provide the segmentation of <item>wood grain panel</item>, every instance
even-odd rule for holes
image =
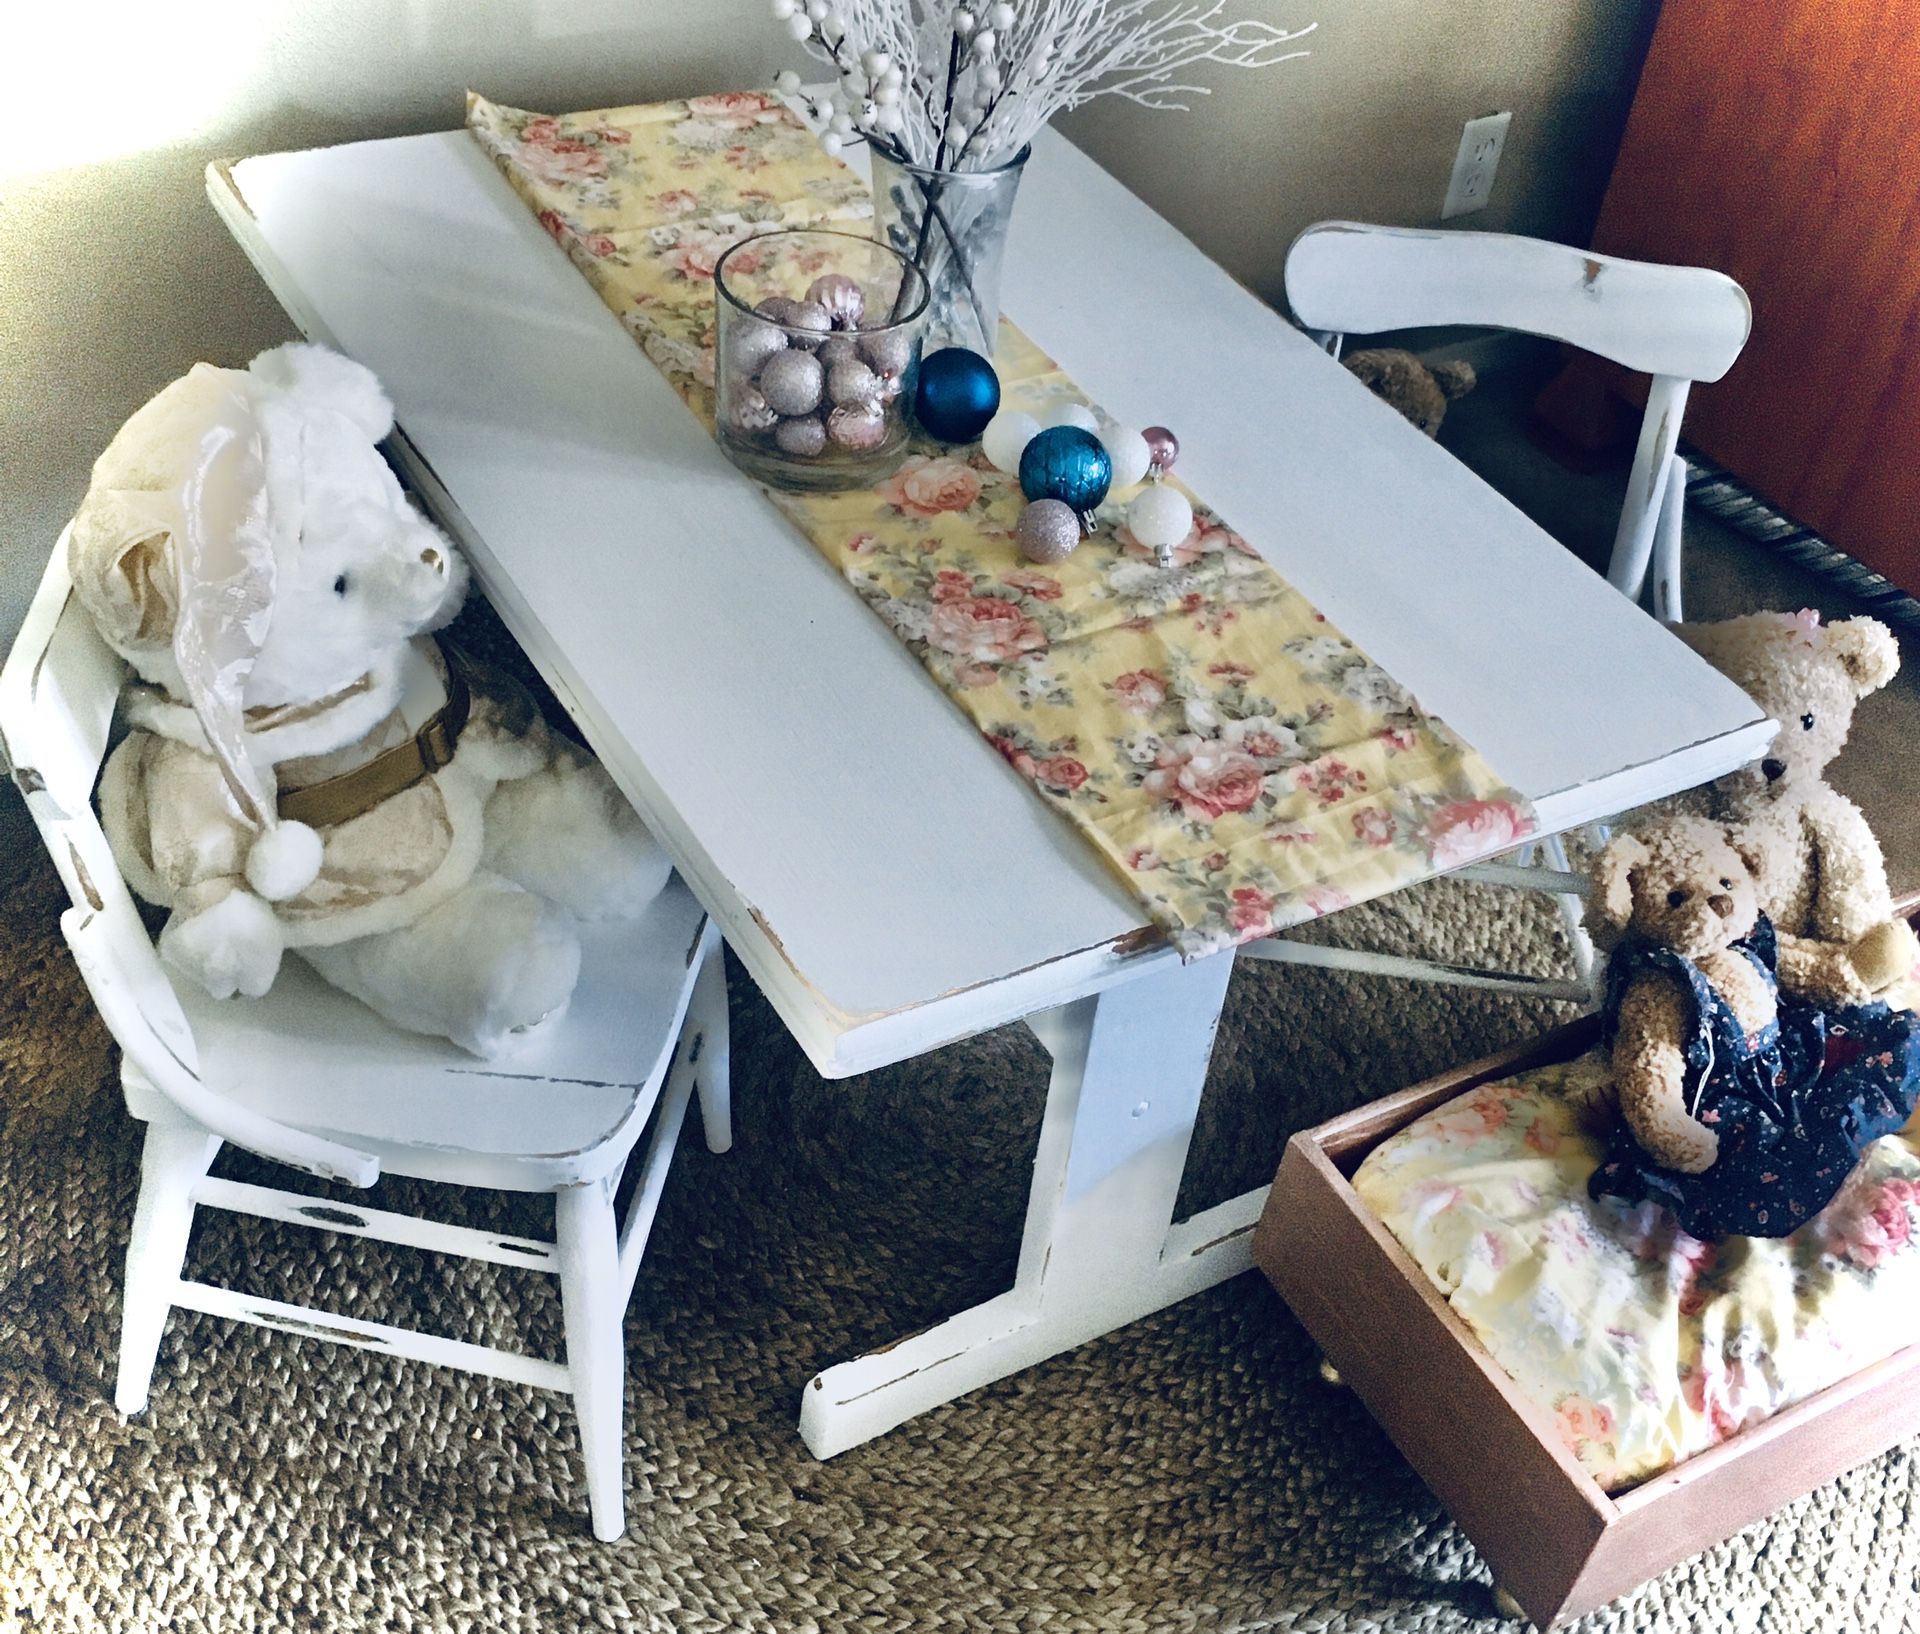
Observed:
[[[1920,0],[1780,0],[1758,9],[1747,0],[1666,0],[1595,233],[1594,246],[1612,254],[1717,267],[1746,286],[1756,311],[1752,339],[1725,382],[1695,392],[1685,421],[1687,438],[1794,517],[1911,591],[1920,587],[1920,215]]]

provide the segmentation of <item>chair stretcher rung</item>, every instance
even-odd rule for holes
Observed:
[[[197,1183],[192,1194],[195,1203],[314,1229],[336,1231],[405,1246],[557,1275],[556,1249],[554,1243],[496,1233],[367,1208],[355,1202],[343,1203],[210,1176]]]
[[[1269,961],[1468,987],[1592,1005],[1592,989],[1585,982],[1528,976],[1512,972],[1488,971],[1396,955],[1292,941],[1282,937],[1268,937],[1245,944],[1237,951],[1243,956]]]
[[[572,1385],[568,1369],[560,1363],[379,1323],[370,1322],[184,1279],[172,1290],[171,1301],[174,1306],[333,1343],[388,1353],[539,1388],[570,1392]]]

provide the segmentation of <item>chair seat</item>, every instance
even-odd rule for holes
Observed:
[[[626,1146],[615,1141],[658,1084],[689,999],[704,911],[676,875],[639,919],[582,926],[582,972],[568,1011],[495,1061],[480,1060],[443,1039],[399,1030],[324,981],[296,956],[287,959],[265,998],[216,1000],[170,972],[195,1037],[204,1081],[255,1112],[374,1153],[388,1172],[509,1190],[540,1190],[601,1177],[623,1160]],[[170,1105],[129,1064],[124,1075],[129,1110],[141,1119],[170,1115]]]
[[[1416,1120],[1373,1150],[1354,1176],[1353,1187],[1499,1365],[1550,1414],[1583,1467],[1609,1492],[1641,1482],[1920,1340],[1920,1128],[1869,1146],[1849,1184],[1827,1209],[1789,1238],[1696,1242],[1656,1205],[1590,1199],[1586,1182],[1603,1157],[1605,1139],[1581,1107],[1606,1080],[1607,1060],[1598,1052],[1474,1089]]]

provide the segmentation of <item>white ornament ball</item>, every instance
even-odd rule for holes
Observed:
[[[779,72],[775,81],[776,90],[782,95],[791,96],[799,91],[801,84],[800,76],[794,70],[786,69]]]
[[[1107,452],[1112,466],[1111,489],[1117,490],[1135,486],[1146,478],[1152,459],[1152,452],[1140,430],[1103,423],[1096,433]]]
[[[808,0],[805,10],[807,15],[811,20],[816,22],[824,20],[828,11],[827,0]]]
[[[813,25],[803,13],[796,12],[786,19],[787,29],[791,37],[798,41],[804,41],[810,37]]]
[[[792,17],[799,8],[796,0],[771,0],[771,7],[772,15],[777,19],[783,21]]]
[[[323,859],[323,843],[317,832],[305,823],[285,819],[261,834],[249,848],[245,866],[246,880],[256,894],[270,902],[285,901],[300,894],[317,879]]]
[[[1157,484],[1145,489],[1129,503],[1126,513],[1126,526],[1139,543],[1157,551],[1168,551],[1184,542],[1193,529],[1194,515],[1191,504],[1181,492],[1169,486]]]
[[[892,58],[886,51],[878,49],[870,49],[862,56],[862,66],[869,79],[876,79],[882,77],[892,65]]]
[[[998,470],[1011,474],[1017,474],[1021,457],[1028,443],[1043,428],[1033,415],[1019,409],[1003,408],[989,421],[982,434],[982,449],[990,463]]]
[[[963,35],[970,34],[974,28],[975,18],[972,10],[962,9],[954,13],[953,20],[953,28],[956,33]]]
[[[1039,417],[1039,424],[1042,430],[1060,426],[1074,426],[1097,435],[1099,428],[1099,422],[1093,412],[1084,405],[1065,399],[1059,399],[1050,404]]]
[[[999,0],[999,3],[993,5],[987,14],[989,24],[992,28],[1003,32],[1012,27],[1016,19],[1014,8],[1007,0]]]
[[[844,142],[840,135],[829,130],[820,137],[820,146],[825,153],[830,156],[838,156],[843,150]]]

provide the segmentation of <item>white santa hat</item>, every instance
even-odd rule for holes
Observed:
[[[372,441],[391,430],[392,409],[370,370],[319,347],[294,344],[263,353],[245,372],[200,364],[156,395],[126,422],[94,466],[90,488],[72,524],[68,557],[73,584],[106,641],[144,677],[190,707],[221,770],[235,814],[257,832],[245,864],[249,884],[268,900],[283,900],[304,890],[318,874],[323,844],[310,826],[278,818],[274,783],[248,753],[243,692],[271,625],[277,544],[298,540],[301,509],[300,436],[311,414],[339,414]]]

